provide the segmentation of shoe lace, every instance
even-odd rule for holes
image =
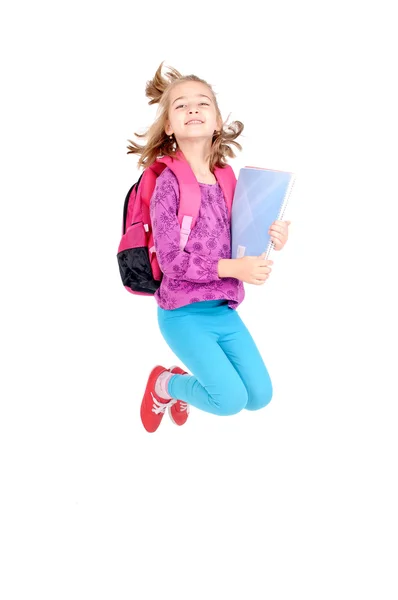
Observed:
[[[188,411],[188,404],[186,402],[180,401],[179,402],[179,407],[180,411]]]
[[[152,411],[156,414],[164,413],[166,409],[177,402],[177,400],[173,399],[167,402],[161,402],[153,398],[153,404]]]

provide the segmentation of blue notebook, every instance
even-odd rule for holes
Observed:
[[[267,260],[273,244],[268,231],[270,226],[276,220],[283,220],[283,216],[295,178],[294,173],[254,167],[243,167],[239,172],[233,200],[231,216],[231,258],[240,258],[244,256],[258,256],[265,252]]]

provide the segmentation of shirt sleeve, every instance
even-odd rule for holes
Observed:
[[[208,283],[220,279],[218,275],[218,259],[207,257],[194,252],[180,251],[180,226],[178,220],[178,211],[179,189],[178,182],[171,170],[167,168],[157,177],[155,188],[150,201],[150,212],[154,242],[158,263],[163,274],[172,279],[194,282]]]

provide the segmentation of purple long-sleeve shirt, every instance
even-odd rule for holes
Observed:
[[[227,208],[221,188],[218,183],[212,184],[199,183],[201,194],[201,204],[199,214],[194,227],[191,232],[184,250],[180,251],[180,226],[178,221],[179,191],[178,179],[167,166],[156,180],[156,185],[150,203],[150,213],[153,230],[154,243],[160,268],[163,273],[161,284],[155,295],[156,302],[162,309],[171,310],[193,303],[208,300],[227,299],[229,308],[236,309],[245,297],[243,282],[235,278],[218,278],[218,263],[220,259],[231,259],[231,227]]]

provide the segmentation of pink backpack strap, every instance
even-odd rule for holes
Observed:
[[[223,193],[227,206],[229,218],[231,218],[232,204],[236,186],[237,180],[234,171],[230,165],[226,165],[225,167],[215,167],[214,173]]]
[[[170,168],[177,178],[179,185],[179,189],[180,195],[179,202],[178,219],[181,230],[180,239],[180,250],[184,249],[188,240],[189,235],[195,224],[199,212],[201,201],[201,194],[199,185],[192,170],[181,151],[178,150],[175,157],[166,156],[156,159]]]

